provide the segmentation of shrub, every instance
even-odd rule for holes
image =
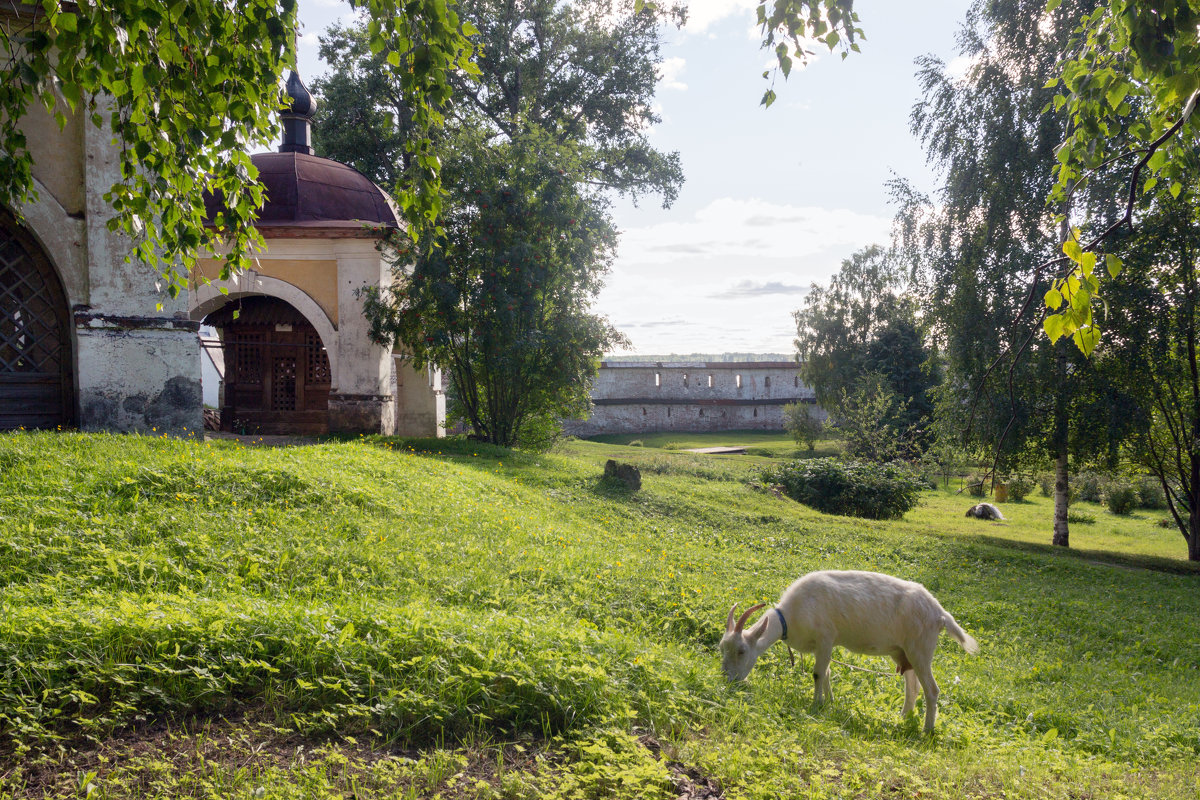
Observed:
[[[825,424],[818,417],[815,406],[807,403],[795,402],[783,406],[783,426],[793,437],[797,445],[804,445],[811,453],[815,448],[815,444],[820,437]]]
[[[1038,476],[1038,484],[1043,497],[1052,497],[1054,490],[1054,475],[1049,473],[1044,473]]]
[[[1095,472],[1088,471],[1077,474],[1071,482],[1077,491],[1079,500],[1099,503],[1104,501],[1105,489],[1106,482],[1103,476]]]
[[[910,468],[900,463],[880,464],[864,462],[842,462],[830,457],[786,462],[766,469],[760,477],[765,483],[781,485],[786,495],[799,502],[826,513],[877,519],[896,519],[916,505],[923,482]]]
[[[1104,500],[1110,512],[1117,515],[1125,516],[1131,514],[1138,502],[1138,491],[1133,485],[1122,483],[1112,483],[1106,492]]]
[[[1136,485],[1138,497],[1138,507],[1145,509],[1158,510],[1167,508],[1166,496],[1159,479],[1153,476],[1143,476]]]
[[[1097,521],[1094,516],[1081,511],[1069,511],[1067,517],[1068,523],[1075,524],[1093,524]]]
[[[975,475],[967,476],[967,490],[969,494],[974,497],[982,497],[986,494],[987,479],[985,476]]]
[[[1007,481],[1007,485],[1010,498],[1014,501],[1019,502],[1023,501],[1033,489],[1035,484],[1032,478],[1024,476],[1014,476]]]
[[[629,442],[627,446],[634,447],[644,447],[644,442],[640,439],[636,439]]]

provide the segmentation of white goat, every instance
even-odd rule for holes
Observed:
[[[745,680],[759,656],[770,646],[781,639],[796,650],[814,653],[814,710],[832,697],[829,667],[835,645],[863,654],[891,656],[905,681],[905,698],[902,715],[907,716],[915,709],[918,680],[923,689],[925,701],[925,732],[933,732],[939,689],[930,669],[939,634],[943,629],[969,653],[977,653],[979,644],[957,624],[927,589],[920,584],[879,573],[860,571],[818,571],[803,576],[787,587],[775,609],[763,615],[748,632],[742,630],[749,616],[764,605],[752,606],[735,621],[736,604],[730,610],[721,644],[722,667],[729,680]]]

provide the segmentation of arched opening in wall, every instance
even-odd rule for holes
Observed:
[[[21,428],[50,428],[73,423],[75,405],[70,313],[62,283],[48,257],[33,237],[5,210],[0,207],[0,431]]]
[[[225,431],[247,434],[319,434],[328,432],[328,404],[331,385],[331,369],[326,348],[315,328],[294,306],[278,298],[257,295],[235,299],[205,317],[204,324],[217,330],[217,342],[207,341],[204,346],[220,348],[224,368],[222,393],[219,399],[220,428]]]

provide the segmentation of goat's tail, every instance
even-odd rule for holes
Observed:
[[[943,625],[948,635],[955,640],[970,654],[976,654],[979,650],[979,644],[972,636],[967,633],[959,626],[951,615],[943,610]]]

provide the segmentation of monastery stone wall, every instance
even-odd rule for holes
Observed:
[[[816,403],[812,390],[798,379],[795,362],[602,362],[592,390],[593,412],[587,420],[571,420],[566,426],[568,433],[578,436],[666,431],[711,431],[741,429],[783,430],[783,406],[795,402]],[[826,414],[817,408],[822,420]]]

